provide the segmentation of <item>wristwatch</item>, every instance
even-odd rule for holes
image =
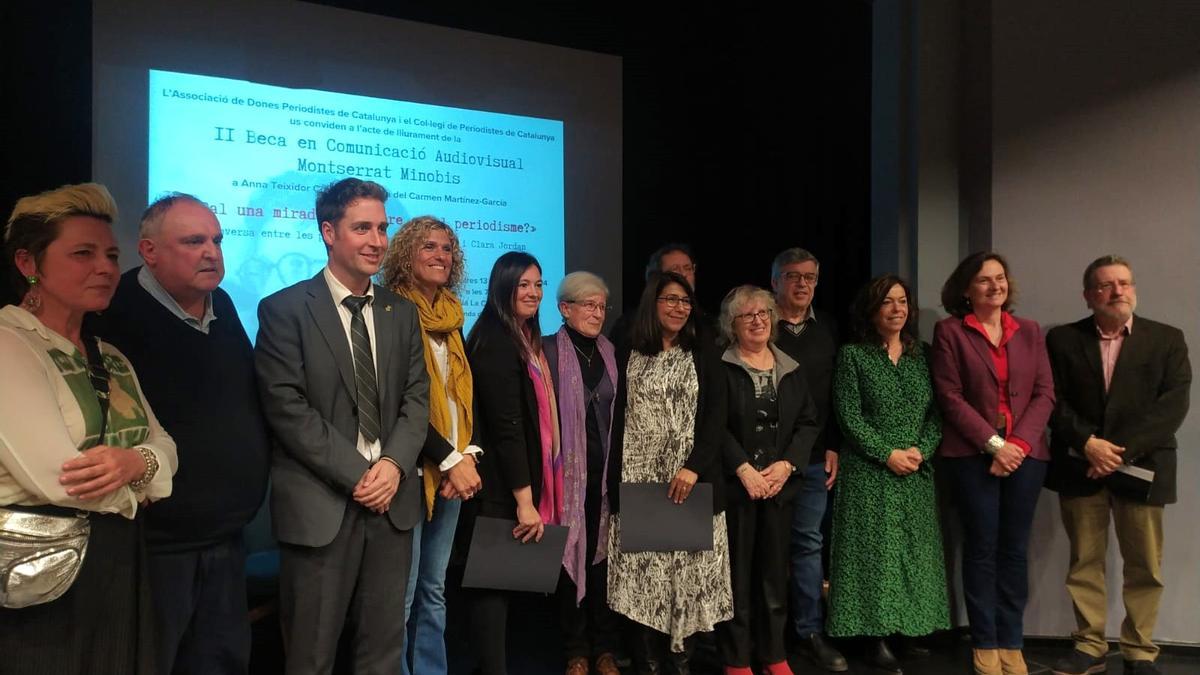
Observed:
[[[1004,448],[1006,441],[998,435],[994,434],[986,441],[986,445],[983,449],[984,452],[991,455],[996,455],[1000,450]]]

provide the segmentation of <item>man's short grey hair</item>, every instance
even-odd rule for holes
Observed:
[[[566,275],[559,284],[557,291],[557,302],[566,302],[577,301],[585,297],[597,294],[601,294],[608,298],[609,290],[606,284],[598,275],[585,271],[578,271]]]
[[[1133,268],[1129,261],[1121,256],[1114,254],[1108,254],[1098,258],[1090,263],[1085,270],[1083,274],[1083,287],[1085,291],[1093,289],[1094,283],[1094,274],[1100,268],[1108,266],[1117,265],[1125,266],[1130,272],[1132,279],[1133,273]]]
[[[149,205],[142,215],[139,230],[139,239],[146,239],[153,238],[160,230],[165,214],[176,204],[182,202],[191,202],[205,208],[209,208],[207,204],[191,194],[180,192],[169,192],[159,197]]]
[[[752,285],[741,285],[733,289],[726,295],[721,304],[719,322],[719,326],[722,338],[726,344],[732,345],[736,343],[736,333],[733,328],[735,317],[743,313],[746,306],[760,299],[770,314],[769,320],[771,331],[771,341],[773,342],[777,334],[776,309],[775,299],[772,293],[760,287]]]
[[[815,264],[819,272],[820,263],[816,256],[804,248],[794,247],[783,251],[776,256],[772,264],[771,275],[772,282],[779,279],[783,268],[790,265],[811,261]]]

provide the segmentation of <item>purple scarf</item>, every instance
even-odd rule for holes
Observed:
[[[556,333],[558,398],[562,456],[564,460],[564,486],[563,523],[570,528],[562,562],[577,589],[577,605],[584,598],[586,591],[586,578],[588,563],[585,559],[587,545],[584,500],[587,488],[587,441],[586,420],[588,400],[576,351],[565,326]],[[600,526],[594,564],[604,560],[607,553],[609,506],[607,490],[608,457],[611,444],[611,423],[604,437],[605,470],[601,485]],[[614,389],[618,381],[614,347],[603,335],[597,337],[597,348]],[[611,421],[615,404],[615,395],[609,412]]]

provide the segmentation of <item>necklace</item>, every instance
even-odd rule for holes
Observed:
[[[580,356],[584,358],[586,363],[589,368],[592,360],[595,356],[596,346],[595,344],[592,345],[592,349],[590,354],[585,353],[578,347],[572,339],[572,345]]]

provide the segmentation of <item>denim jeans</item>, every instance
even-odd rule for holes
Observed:
[[[987,471],[993,459],[989,454],[969,457],[944,459],[941,465],[951,474],[956,504],[962,520],[964,535],[962,572],[963,586],[973,645],[977,648],[1021,649],[1023,640],[1023,616],[1028,594],[1027,552],[1032,521],[1047,470],[1048,462],[1027,458],[1010,477],[998,478]]]
[[[826,475],[823,461],[809,465],[803,470],[801,486],[795,497],[791,529],[791,603],[794,626],[798,635],[803,636],[824,631],[824,611],[821,594],[824,578],[821,553],[822,549],[821,525],[827,504]]]
[[[445,578],[462,501],[455,499],[446,500],[439,495],[435,499],[433,520],[426,521],[423,514],[413,533],[413,549],[410,575],[405,600],[405,614],[407,623],[405,657],[401,671],[403,675],[433,675],[446,674],[448,667],[444,635],[446,623]]]

